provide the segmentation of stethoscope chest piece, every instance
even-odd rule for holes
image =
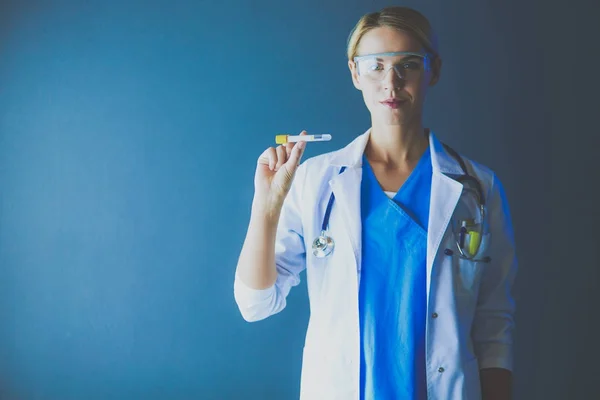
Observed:
[[[334,240],[330,237],[323,231],[320,236],[314,239],[312,246],[313,254],[318,258],[323,258],[331,254],[335,246]]]

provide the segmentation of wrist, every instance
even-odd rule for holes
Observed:
[[[252,204],[252,219],[256,221],[261,221],[265,223],[273,224],[276,226],[282,209],[283,201],[278,199],[273,199],[270,195],[264,196],[255,194]]]

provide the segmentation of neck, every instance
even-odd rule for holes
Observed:
[[[365,150],[365,154],[368,160],[373,163],[383,164],[389,168],[401,168],[413,166],[418,161],[429,145],[428,136],[423,127],[422,122],[410,126],[373,124],[370,135],[369,141]]]

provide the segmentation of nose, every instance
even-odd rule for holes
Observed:
[[[404,78],[400,74],[394,67],[391,67],[385,74],[383,81],[384,87],[386,89],[402,87],[404,86],[405,82]]]

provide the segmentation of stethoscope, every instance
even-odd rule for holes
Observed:
[[[489,263],[492,259],[488,256],[481,258],[477,258],[481,250],[482,244],[484,225],[486,214],[486,201],[481,184],[478,179],[469,174],[463,159],[456,151],[446,144],[443,144],[444,148],[457,160],[463,172],[463,175],[456,177],[456,180],[463,185],[463,191],[473,195],[477,203],[477,207],[480,219],[478,225],[467,220],[460,221],[460,228],[457,229],[456,219],[452,217],[451,222],[459,258],[477,262]],[[453,254],[448,248],[446,253]]]
[[[454,235],[459,257],[468,260],[478,262],[491,262],[490,257],[476,258],[481,250],[483,231],[483,227],[486,214],[486,201],[481,184],[475,177],[469,174],[463,159],[457,152],[447,145],[443,144],[445,148],[458,162],[464,174],[454,178],[463,185],[463,190],[473,195],[477,202],[477,207],[480,219],[478,224],[471,223],[467,220],[461,220],[459,230],[457,228],[455,219],[452,219],[452,228]],[[335,242],[332,237],[327,234],[330,216],[335,197],[333,191],[329,199],[323,221],[320,235],[313,240],[312,247],[313,255],[319,258],[324,258],[330,255],[333,251],[335,246]],[[445,254],[454,254],[451,250],[447,249]],[[344,172],[345,166],[340,169],[339,175]]]
[[[335,242],[327,233],[327,229],[329,222],[331,211],[335,197],[332,191],[326,209],[325,215],[323,221],[320,235],[313,240],[312,246],[313,254],[318,258],[323,258],[329,256],[332,252],[335,246]],[[346,167],[344,165],[340,170],[339,174],[343,173]]]

